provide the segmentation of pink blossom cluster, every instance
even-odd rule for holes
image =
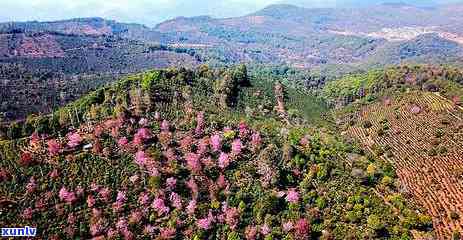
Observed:
[[[199,141],[197,148],[197,154],[202,155],[200,156],[204,156],[207,153],[209,145],[209,140],[208,138],[204,138],[200,140]]]
[[[199,188],[194,179],[192,178],[190,178],[187,182],[186,184],[187,186],[191,191],[191,192],[193,199],[196,199],[199,192]]]
[[[116,224],[116,229],[121,233],[125,240],[126,239],[134,239],[134,235],[129,229],[128,223],[126,219],[125,218],[121,218]]]
[[[208,230],[211,226],[214,221],[214,219],[213,215],[211,211],[210,210],[207,216],[208,217],[202,218],[197,220],[197,223],[198,227],[204,230]]]
[[[187,136],[182,139],[181,139],[179,143],[180,143],[180,149],[185,153],[191,150],[191,147],[193,143],[193,138],[191,136]]]
[[[245,239],[250,240],[255,240],[258,234],[258,230],[257,227],[253,226],[249,225],[251,226],[247,226],[245,230]]]
[[[307,219],[303,218],[302,218],[298,220],[297,221],[294,227],[294,228],[296,235],[296,236],[300,237],[304,237],[308,235],[310,231],[310,225]]]
[[[237,230],[241,225],[243,210],[237,206],[229,207],[226,201],[220,203],[221,208],[215,204],[236,191],[234,174],[235,166],[240,166],[250,156],[257,156],[257,152],[262,146],[262,136],[250,128],[245,122],[241,122],[237,128],[225,128],[221,131],[206,128],[204,112],[199,112],[196,117],[196,126],[192,129],[183,132],[177,131],[166,119],[161,122],[161,132],[154,134],[147,128],[149,120],[135,117],[131,119],[107,121],[93,130],[93,139],[87,132],[80,130],[68,135],[67,147],[74,148],[80,146],[85,139],[94,141],[93,146],[100,144],[101,152],[109,154],[97,156],[110,156],[105,160],[115,165],[123,163],[111,158],[111,149],[108,143],[113,142],[103,138],[109,136],[103,133],[109,129],[117,131],[114,155],[132,156],[134,162],[139,168],[135,170],[131,169],[122,173],[126,176],[118,188],[108,185],[99,185],[93,183],[85,188],[78,186],[73,192],[63,186],[59,191],[59,200],[74,206],[67,206],[61,203],[55,207],[58,216],[67,216],[70,207],[76,208],[78,200],[82,198],[82,204],[91,209],[89,232],[95,239],[114,238],[135,239],[142,236],[135,229],[142,231],[146,238],[169,239],[176,237],[178,229],[182,229],[185,238],[193,237],[196,230],[210,231],[218,224],[226,224],[230,230]],[[293,218],[280,224],[284,232],[301,235],[309,232],[310,228],[307,220]],[[273,222],[261,223],[246,227],[244,234],[245,239],[262,238],[271,234]],[[67,149],[62,152],[62,147],[57,140],[47,140],[48,152],[53,156],[77,152],[82,149]],[[65,231],[70,239],[78,231],[78,223],[85,220],[69,214],[68,221],[69,225]],[[289,203],[300,203],[300,197],[297,189],[291,188],[278,194]],[[56,180],[59,176],[68,173],[57,167],[50,171],[48,176]],[[27,193],[33,193],[37,188],[36,180],[32,177],[26,187]],[[36,210],[30,209],[24,211],[24,219],[31,218]],[[46,208],[50,201],[37,201],[38,209]],[[263,172],[270,176],[274,170],[269,164]],[[133,133],[133,145],[128,142]]]
[[[167,160],[167,162],[171,162],[176,160],[177,157],[175,151],[171,148],[169,148],[162,153],[163,155]]]
[[[103,188],[102,188],[98,190],[98,194],[100,199],[104,202],[108,203],[110,200],[111,194],[111,190],[107,187]]]
[[[71,204],[77,200],[76,194],[72,191],[68,191],[65,187],[62,187],[59,192],[59,196],[60,200],[66,202],[66,203]]]
[[[299,144],[304,147],[307,147],[309,144],[310,143],[309,138],[308,136],[304,136],[304,137],[300,139]]]
[[[167,132],[170,131],[170,124],[167,120],[163,120],[160,127],[161,131]]]
[[[271,232],[271,228],[267,225],[269,224],[264,223],[266,224],[263,224],[260,228],[260,233],[265,236],[269,235]]]
[[[172,177],[170,177],[166,179],[166,185],[168,189],[168,190],[172,190],[175,189],[177,182],[176,178]]]
[[[228,207],[224,209],[225,217],[225,222],[229,225],[231,229],[234,229],[238,226],[240,214],[237,208],[228,208]]]
[[[127,199],[126,194],[126,192],[122,191],[118,191],[117,195],[116,200],[113,204],[112,206],[115,213],[121,212],[123,210],[124,206],[125,203]]]
[[[240,139],[235,139],[232,143],[232,151],[233,155],[237,156],[238,155],[240,154],[243,148],[243,145]]]
[[[410,112],[411,110],[411,113],[415,114],[419,114],[422,110],[419,106],[415,105],[413,107],[412,105]]]
[[[93,194],[92,196],[91,194],[87,196],[87,198],[86,202],[88,207],[91,208],[94,206],[95,206],[96,201],[94,197],[93,198]]]
[[[101,126],[96,126],[94,129],[94,135],[96,138],[100,138],[104,131],[104,128]]]
[[[140,128],[134,136],[133,140],[133,144],[136,145],[140,145],[144,143],[146,141],[152,138],[153,137],[151,132],[149,129],[145,128]]]
[[[156,210],[159,215],[167,214],[170,210],[165,204],[164,199],[160,198],[155,198],[152,204],[152,208]]]
[[[59,152],[60,154],[61,149],[61,145],[55,140],[53,139],[48,141],[47,140],[48,150],[48,151],[51,156],[56,156]]]
[[[4,182],[2,181],[7,181],[11,179],[11,175],[9,171],[3,168],[0,168],[0,183]]]
[[[118,146],[122,148],[128,145],[129,142],[127,138],[125,137],[123,137],[119,139],[118,142]]]
[[[286,198],[284,199],[290,203],[298,203],[299,199],[299,193],[293,188],[291,189],[289,189],[286,194]]]
[[[221,136],[217,134],[216,134],[212,136],[211,135],[210,141],[212,148],[215,151],[220,151],[221,147]]]
[[[140,194],[138,198],[138,203],[143,206],[145,206],[149,205],[150,199],[149,194],[147,192],[144,192],[140,193]]]
[[[67,145],[72,148],[79,146],[83,140],[81,136],[77,133],[73,133],[69,135],[68,136],[68,143]]]
[[[161,228],[160,230],[160,234],[159,239],[170,239],[174,238],[176,233],[176,229],[172,228]]]
[[[149,121],[149,120],[145,118],[141,118],[138,123],[140,126],[146,127],[148,125]]]
[[[28,220],[32,219],[32,218],[34,211],[33,209],[29,207],[30,208],[26,208],[22,213],[23,214],[21,214],[24,219]]]
[[[217,187],[219,187],[221,189],[225,189],[227,187],[228,183],[224,175],[222,174],[221,173],[217,179],[216,183]]]
[[[143,151],[138,151],[135,155],[135,163],[140,167],[142,168],[148,165],[148,164],[151,160],[151,158]]]
[[[188,214],[190,215],[194,215],[196,208],[197,204],[196,200],[191,200],[188,204],[186,208]]]
[[[240,138],[245,139],[248,135],[250,131],[246,123],[244,122],[240,122],[239,125],[239,134]]]
[[[292,230],[294,226],[293,227],[293,222],[291,221],[286,221],[288,222],[284,222],[282,226],[282,228],[284,232],[288,232]]]
[[[218,159],[218,166],[222,169],[223,169],[227,168],[230,163],[230,159],[228,155],[228,154],[222,152],[221,154],[220,152],[220,155]]]
[[[39,143],[40,139],[40,138],[37,132],[34,132],[30,137],[30,143],[28,144],[33,145],[37,145]]]

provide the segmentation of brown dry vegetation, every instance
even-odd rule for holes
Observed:
[[[60,45],[54,38],[53,36],[48,34],[43,35],[34,37],[26,36],[22,39],[19,49],[16,49],[15,55],[22,57],[34,58],[53,57],[64,57],[65,54]]]

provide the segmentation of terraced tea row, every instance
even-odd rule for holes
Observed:
[[[402,191],[411,194],[418,204],[426,208],[433,219],[437,237],[441,239],[449,239],[453,234],[454,238],[463,232],[463,184],[462,180],[463,166],[463,126],[461,109],[437,94],[426,92],[412,91],[401,95],[393,99],[388,98],[383,101],[365,107],[357,113],[347,130],[348,135],[358,140],[366,147],[376,154],[394,163],[402,183]]]

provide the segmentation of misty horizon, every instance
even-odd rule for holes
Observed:
[[[237,17],[253,13],[269,6],[279,4],[287,4],[305,8],[358,8],[388,3],[401,4],[407,4],[422,7],[430,7],[455,3],[459,3],[463,2],[459,0],[447,0],[443,1],[427,0],[422,1],[414,0],[393,1],[381,0],[370,1],[360,0],[331,0],[327,1],[313,0],[282,0],[260,1],[226,0],[218,2],[214,2],[207,0],[203,0],[199,2],[162,0],[152,1],[139,0],[133,1],[122,0],[114,1],[110,3],[93,0],[84,0],[71,2],[63,2],[52,0],[39,0],[31,1],[19,0],[17,1],[8,1],[0,4],[0,22],[15,22],[38,21],[42,22],[63,20],[79,18],[102,18],[127,23],[133,23],[142,24],[151,27],[164,21],[180,17],[209,16],[215,18],[220,18]],[[57,13],[56,9],[61,9]]]

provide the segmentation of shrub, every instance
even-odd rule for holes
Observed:
[[[381,221],[381,219],[376,215],[370,215],[367,220],[368,227],[376,231],[382,230],[385,226]]]
[[[372,127],[373,126],[371,122],[367,120],[368,121],[364,121],[362,125],[363,127],[367,129]]]

